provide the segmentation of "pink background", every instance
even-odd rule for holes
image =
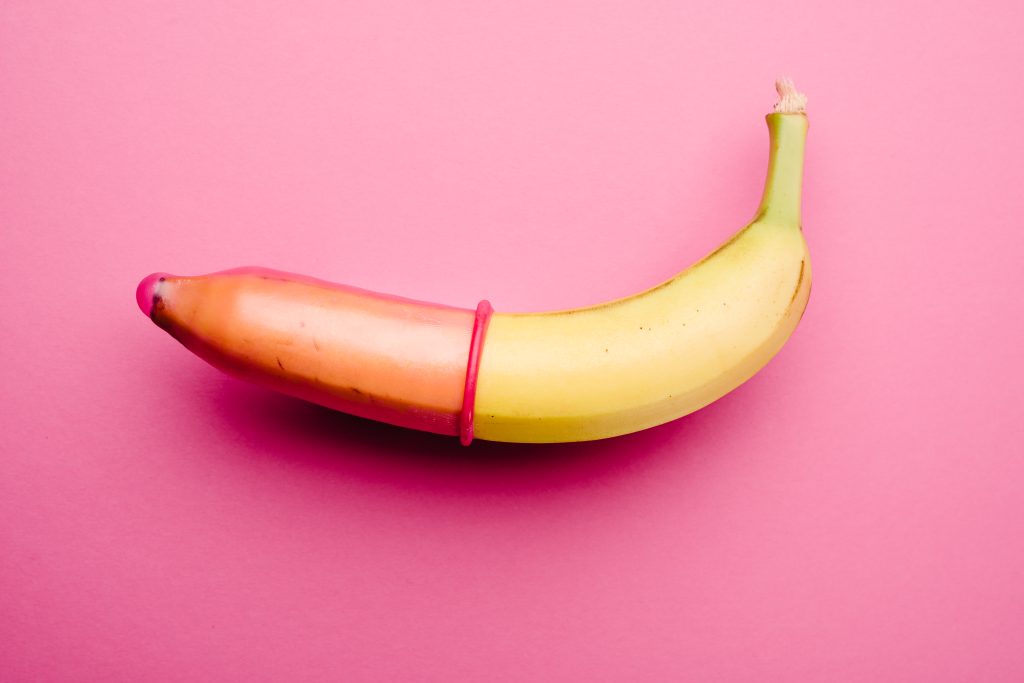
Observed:
[[[851,3],[645,2],[22,2],[0,2],[0,385],[0,677],[5,681],[563,680],[1024,681],[1024,472],[1021,387],[1024,109],[1020,3],[908,2]],[[598,443],[539,447],[477,444],[407,432],[338,415],[234,382],[204,365],[138,314],[133,287],[150,270],[195,273],[248,264],[286,269],[382,291],[468,306],[486,295],[503,311],[582,305],[651,286],[703,254],[751,217],[762,183],[772,79],[790,73],[811,98],[804,223],[815,265],[815,289],[802,326],[778,358],[749,384],[700,413],[645,433]]]

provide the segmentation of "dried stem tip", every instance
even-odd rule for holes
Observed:
[[[778,102],[773,107],[773,113],[794,114],[806,112],[807,97],[802,93],[798,92],[790,78],[784,77],[777,80],[775,85],[779,98]]]

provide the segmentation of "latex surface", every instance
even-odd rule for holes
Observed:
[[[182,277],[154,274],[139,284],[138,303],[154,322],[211,365],[242,378],[331,408],[401,426],[450,435],[458,434],[474,311],[394,297],[287,273],[253,267],[200,276]]]

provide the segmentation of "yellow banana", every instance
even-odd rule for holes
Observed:
[[[333,408],[399,425],[462,437],[515,442],[555,442],[600,439],[645,429],[677,418],[707,405],[747,380],[772,358],[793,332],[807,304],[811,283],[810,262],[799,219],[806,123],[805,99],[784,79],[776,84],[781,98],[767,118],[770,140],[768,172],[761,203],[754,220],[699,262],[664,283],[633,296],[590,307],[546,313],[494,313],[484,301],[476,312],[393,297],[270,270],[240,269],[196,277],[148,276],[137,288],[137,300],[144,313],[192,351],[220,369],[283,392]]]
[[[751,377],[775,355],[794,330],[806,306],[811,286],[811,268],[800,219],[801,187],[807,118],[804,112],[805,99],[785,79],[776,84],[781,98],[775,112],[767,116],[770,138],[769,166],[763,197],[754,220],[702,260],[667,281],[639,294],[592,307],[547,313],[495,314],[488,330],[477,387],[475,433],[480,438],[499,441],[550,442],[598,439],[637,431],[678,418],[713,402]]]

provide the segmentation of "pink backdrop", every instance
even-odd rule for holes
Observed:
[[[0,2],[0,387],[0,677],[5,681],[565,680],[1024,681],[1024,432],[1021,419],[1024,178],[1022,4],[945,2],[824,3],[672,2],[45,2]],[[696,415],[644,433],[594,444],[534,447],[458,443],[337,415],[236,383],[204,365],[138,314],[133,287],[151,270],[196,273],[252,263],[469,307],[486,295],[500,311],[582,305],[650,286],[701,255],[752,216],[763,177],[772,80],[786,72],[811,96],[804,226],[815,263],[815,288],[805,320],[781,355],[748,385]]]

